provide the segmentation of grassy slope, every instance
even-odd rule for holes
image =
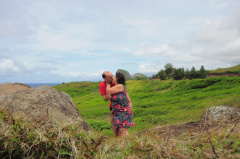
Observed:
[[[149,80],[135,80],[127,81],[127,88],[133,104],[134,112],[134,121],[137,125],[129,130],[132,134],[142,130],[159,125],[164,125],[174,123],[179,123],[199,120],[205,109],[211,106],[222,105],[226,105],[240,107],[240,77],[218,77],[216,78],[199,79],[193,80],[171,81]],[[110,124],[109,108],[109,102],[103,101],[98,89],[99,82],[74,82],[56,86],[53,88],[66,92],[72,96],[72,98],[84,120],[97,130],[102,130],[103,135],[112,135]]]
[[[217,73],[230,72],[240,72],[240,65],[236,65],[238,66],[234,66],[229,68],[221,69],[223,68],[220,68],[209,72],[212,73]]]

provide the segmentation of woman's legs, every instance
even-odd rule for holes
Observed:
[[[110,121],[114,135],[114,137],[115,137],[119,136],[117,135],[117,131],[114,126],[114,117],[112,112],[112,110],[110,114],[111,116]]]
[[[128,130],[128,128],[119,128],[117,131],[118,138],[119,137],[125,137],[129,135]]]

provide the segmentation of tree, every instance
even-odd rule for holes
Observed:
[[[170,63],[166,63],[168,64],[164,65],[166,74],[169,75],[173,72],[174,69],[172,64]]]
[[[178,68],[180,69],[175,69],[174,72],[173,77],[175,80],[179,80],[183,78],[184,76],[184,68]]]
[[[197,78],[197,74],[196,70],[194,66],[192,66],[189,76],[189,79],[192,79]]]
[[[206,78],[208,73],[207,72],[204,68],[204,65],[202,65],[200,69],[199,74],[200,78],[204,79],[205,78]]]
[[[167,73],[163,70],[161,70],[155,75],[162,80],[165,80],[167,76]]]
[[[189,79],[190,79],[190,70],[188,69],[186,69],[185,73],[185,77]]]
[[[158,78],[157,75],[152,75],[152,77],[150,78],[154,79]]]

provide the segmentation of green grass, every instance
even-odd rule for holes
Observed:
[[[199,120],[204,111],[211,106],[223,105],[240,107],[240,77],[213,77],[215,78],[197,79],[192,80],[172,81],[148,80],[133,80],[127,81],[127,90],[132,101],[133,105],[133,111],[135,126],[129,129],[130,133],[136,133],[150,127],[175,123],[180,123]],[[98,89],[99,82],[73,82],[56,86],[53,88],[66,92],[70,94],[77,108],[85,121],[96,130],[102,131],[103,135],[113,135],[111,129],[109,111],[109,101],[107,102],[103,101]]]
[[[219,73],[230,72],[231,74],[231,72],[235,73],[240,72],[240,65],[236,65],[238,66],[234,66],[229,68],[222,69],[224,68],[219,68],[215,70],[210,71],[210,73]]]

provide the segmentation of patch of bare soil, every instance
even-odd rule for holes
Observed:
[[[229,129],[233,127],[235,124],[235,126],[240,124],[239,122],[240,122],[238,119],[237,121],[229,123],[219,122],[211,123],[196,121],[198,122],[191,122],[180,125],[175,125],[165,126],[148,130],[143,131],[137,134],[138,136],[143,135],[152,134],[150,135],[167,136],[176,137],[181,135],[184,133],[190,134],[190,135],[194,133],[199,133],[205,131],[216,131],[222,129]]]
[[[240,75],[240,73],[231,73],[227,72],[224,72],[220,73],[210,73],[209,72],[208,77],[218,77],[222,76],[233,77],[239,77]]]
[[[22,90],[27,89],[32,87],[29,86],[24,84],[18,83],[3,83],[5,84],[0,84],[0,103],[3,99],[3,98],[7,96],[20,90]]]

